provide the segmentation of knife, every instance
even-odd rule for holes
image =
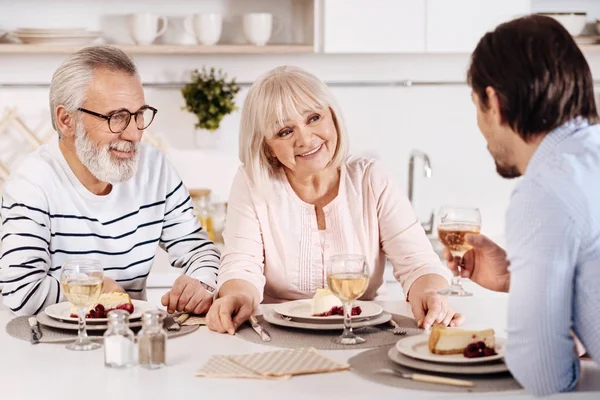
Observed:
[[[255,316],[253,315],[249,318],[249,322],[253,329],[258,333],[261,338],[261,340],[265,342],[269,342],[271,339],[270,335],[266,332],[266,331],[258,322]]]
[[[35,316],[33,316],[28,319],[31,334],[31,338],[30,340],[31,344],[37,344],[42,336],[42,333],[37,320]]]
[[[390,369],[381,369],[377,372],[390,373],[405,379],[410,379],[416,381],[455,386],[466,387],[470,387],[474,386],[474,383],[470,381],[451,378],[441,377],[432,375],[413,373],[404,373],[396,370]]]

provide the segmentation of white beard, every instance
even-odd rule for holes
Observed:
[[[101,147],[96,145],[89,138],[81,121],[77,125],[75,143],[76,154],[84,165],[98,180],[112,184],[127,181],[136,174],[139,160],[139,142],[120,141],[111,143]],[[133,158],[129,159],[120,159],[116,158],[111,155],[111,149],[128,152],[135,149],[135,154]]]

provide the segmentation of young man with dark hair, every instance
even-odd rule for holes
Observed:
[[[506,219],[506,251],[483,235],[469,235],[468,240],[474,247],[463,258],[462,275],[489,289],[509,293],[508,332],[505,359],[512,374],[528,391],[538,396],[571,390],[579,379],[580,367],[574,342],[578,337],[596,363],[600,357],[600,132],[590,69],[583,55],[569,33],[556,20],[541,16],[527,16],[501,25],[481,39],[472,55],[468,78],[477,112],[477,120],[501,176],[507,178],[523,177],[513,191]],[[456,262],[446,253],[450,268],[456,269]]]

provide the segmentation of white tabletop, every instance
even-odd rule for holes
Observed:
[[[522,392],[504,392],[487,395],[446,394],[442,393],[404,390],[370,382],[349,371],[314,375],[299,376],[283,381],[266,381],[247,379],[214,379],[194,377],[194,372],[213,354],[238,354],[274,350],[274,347],[254,344],[233,336],[217,334],[202,327],[192,334],[169,341],[167,348],[167,368],[151,371],[137,367],[127,370],[113,370],[103,366],[103,351],[75,352],[66,350],[63,344],[46,344],[32,345],[25,341],[15,339],[7,335],[4,328],[0,329],[0,391],[2,398],[29,399],[128,399],[222,399],[235,398],[243,400],[281,398],[288,400],[313,398],[368,399],[407,399],[441,397],[461,399],[468,398],[532,398]],[[451,298],[452,304],[468,316],[467,326],[478,327],[483,325],[494,328],[499,336],[505,332],[506,309],[506,295],[485,291],[468,282],[468,288],[475,291],[475,296],[470,298]],[[552,397],[575,399],[600,397],[600,369],[587,360],[583,365],[583,377],[578,387],[578,392]],[[410,315],[410,309],[404,301],[391,301],[382,303],[388,311]],[[333,359],[344,362],[359,352],[354,350],[342,351],[322,351]],[[4,325],[14,316],[0,304],[0,324]],[[150,291],[149,300],[156,302],[162,292]]]

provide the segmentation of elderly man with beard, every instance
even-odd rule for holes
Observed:
[[[4,187],[0,212],[0,283],[4,283],[2,296],[4,303],[17,315],[34,315],[46,306],[63,300],[59,283],[61,265],[71,257],[95,258],[101,262],[105,271],[104,291],[125,291],[135,298],[145,298],[146,283],[158,246],[168,252],[172,266],[179,268],[184,272],[161,301],[171,311],[206,312],[212,303],[212,291],[215,286],[220,257],[218,250],[207,238],[192,210],[192,203],[187,190],[173,167],[159,150],[140,142],[144,131],[152,122],[157,110],[146,103],[140,78],[131,59],[120,50],[106,45],[84,48],[70,56],[53,75],[50,88],[50,106],[53,125],[58,133],[58,139],[41,147],[26,158],[11,175]]]

